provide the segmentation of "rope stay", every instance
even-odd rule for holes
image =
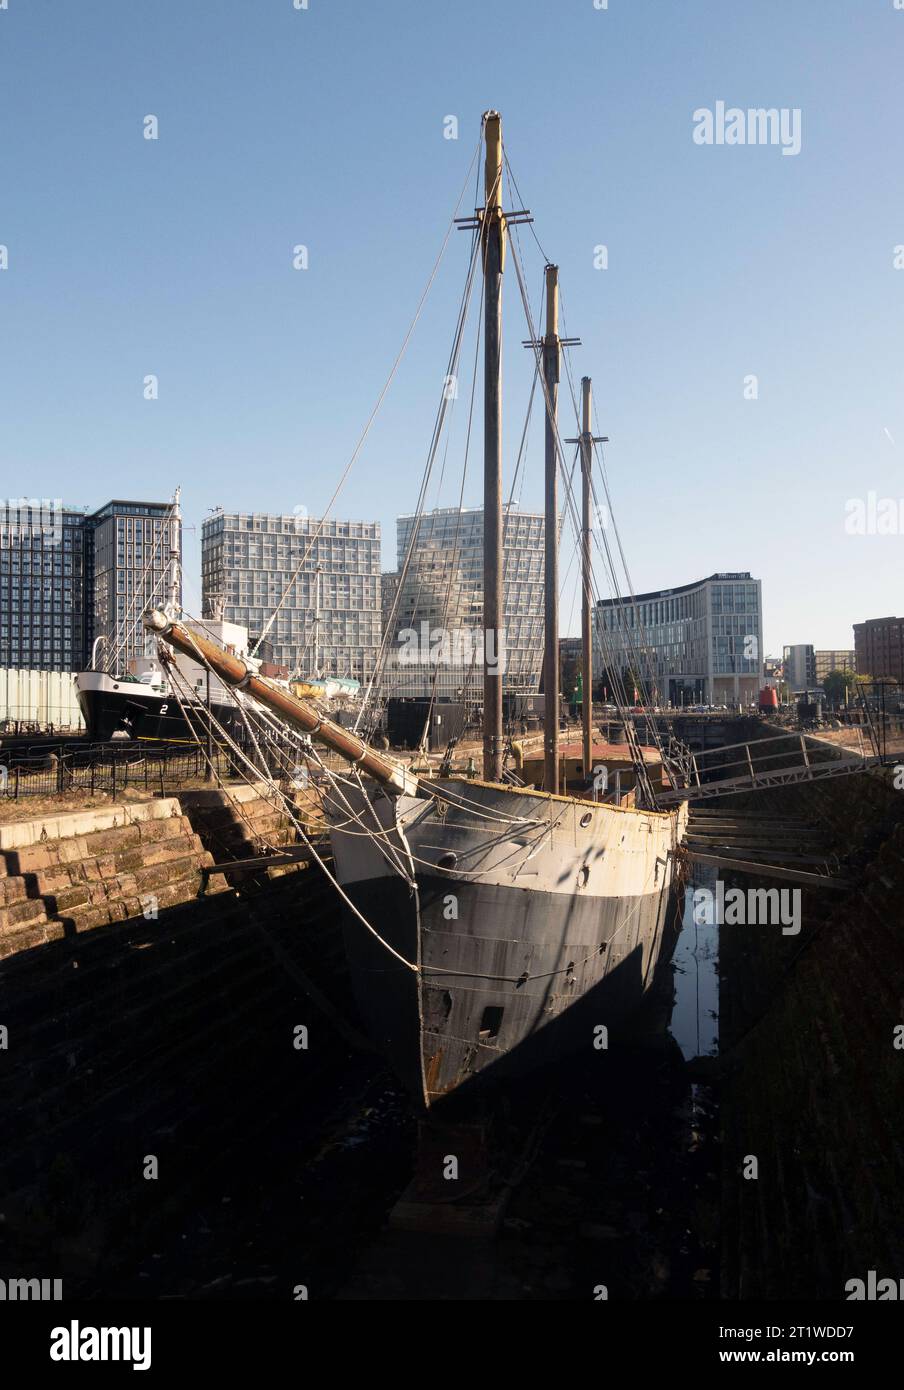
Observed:
[[[454,209],[446,229],[441,246],[402,343],[369,417],[313,535],[292,577],[262,630],[251,653],[253,657],[273,625],[304,567],[331,511],[343,489],[353,466],[358,457],[407,349],[443,259],[470,176],[470,172],[478,158],[481,146],[479,140]]]

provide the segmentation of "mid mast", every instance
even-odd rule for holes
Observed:
[[[502,290],[507,226],[502,211],[502,186],[503,158],[500,114],[491,110],[484,114],[485,160],[485,202],[481,225],[485,293],[484,364],[484,472],[483,719],[483,774],[486,781],[501,782],[503,767],[503,587],[503,552],[501,452],[501,382]]]
[[[548,793],[559,794],[558,724],[559,716],[558,561],[557,441],[557,410],[561,347],[558,331],[559,294],[558,289],[558,268],[554,265],[546,265],[546,334],[543,344],[543,364],[545,387],[545,499],[544,612],[545,623],[544,692],[544,788]]]

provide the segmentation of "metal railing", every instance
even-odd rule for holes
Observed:
[[[122,741],[116,743],[42,746],[38,748],[0,750],[0,799],[17,800],[26,797],[49,797],[80,793],[87,797],[108,793],[113,799],[130,789],[160,793],[204,778],[208,770],[208,761],[203,748],[165,745],[151,749]],[[218,777],[225,780],[242,776],[242,770],[236,766],[228,750],[215,747],[211,756]]]
[[[834,745],[798,731],[784,733],[692,753],[682,762],[675,761],[665,766],[673,787],[659,796],[660,806],[673,805],[684,799],[706,799],[748,790],[761,790],[804,781],[815,781],[849,774],[882,764],[883,757],[872,752]]]

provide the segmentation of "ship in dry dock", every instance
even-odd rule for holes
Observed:
[[[525,1071],[585,1045],[638,1008],[671,933],[687,808],[660,810],[650,769],[628,718],[624,724],[636,775],[634,789],[615,795],[594,776],[592,714],[591,477],[594,448],[589,377],[583,380],[580,436],[581,506],[569,495],[580,537],[583,601],[582,783],[579,794],[560,792],[558,633],[558,485],[566,477],[556,409],[562,348],[577,341],[559,338],[558,267],[545,266],[545,336],[529,336],[545,406],[545,554],[544,753],[541,785],[519,785],[507,763],[502,715],[503,583],[502,538],[502,290],[510,226],[528,220],[528,212],[503,212],[503,154],[500,116],[492,110],[484,115],[485,202],[461,227],[472,232],[471,268],[482,266],[484,377],[483,771],[480,778],[409,766],[331,720],[319,707],[274,686],[243,660],[167,613],[153,612],[144,620],[163,645],[205,664],[225,686],[249,696],[316,766],[313,740],[344,760],[345,772],[319,764],[334,867],[324,864],[344,902],[346,951],[358,1007],[375,1040],[423,1108],[460,1089]]]

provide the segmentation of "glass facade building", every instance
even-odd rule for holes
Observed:
[[[605,684],[615,670],[625,682],[627,698],[632,699],[634,685],[644,684],[654,703],[675,705],[751,703],[757,699],[763,668],[761,583],[746,572],[718,573],[689,585],[637,595],[634,599],[601,600],[597,605],[594,638],[594,675]]]
[[[88,667],[95,638],[103,636],[112,650],[119,649],[121,663],[144,650],[141,612],[152,602],[162,602],[169,566],[169,531],[164,521],[171,504],[113,501],[93,514],[63,506],[61,502],[22,498],[0,503],[0,664],[2,668],[74,672]]]
[[[335,676],[367,681],[374,673],[380,643],[381,625],[380,527],[378,522],[323,520],[296,515],[215,513],[202,526],[202,594],[205,617],[221,611],[224,620],[246,626],[253,645],[289,587],[289,594],[267,634],[272,660],[298,676]]]
[[[436,689],[437,695],[480,701],[483,675],[483,508],[443,508],[417,516],[404,514],[397,519],[398,577],[415,538],[405,580],[397,579],[398,601],[394,618],[388,603],[384,619],[389,654],[383,682],[384,694],[424,696]],[[544,519],[542,513],[524,513],[508,505],[503,518],[504,689],[535,692],[540,682],[543,656]]]
[[[131,658],[144,653],[148,641],[140,623],[143,612],[150,607],[163,605],[169,596],[171,529],[168,519],[171,504],[114,500],[89,517],[88,575],[92,612],[92,642],[99,636],[105,637],[112,650],[118,652],[117,665],[124,666]],[[181,571],[181,523],[178,523],[178,545]]]

